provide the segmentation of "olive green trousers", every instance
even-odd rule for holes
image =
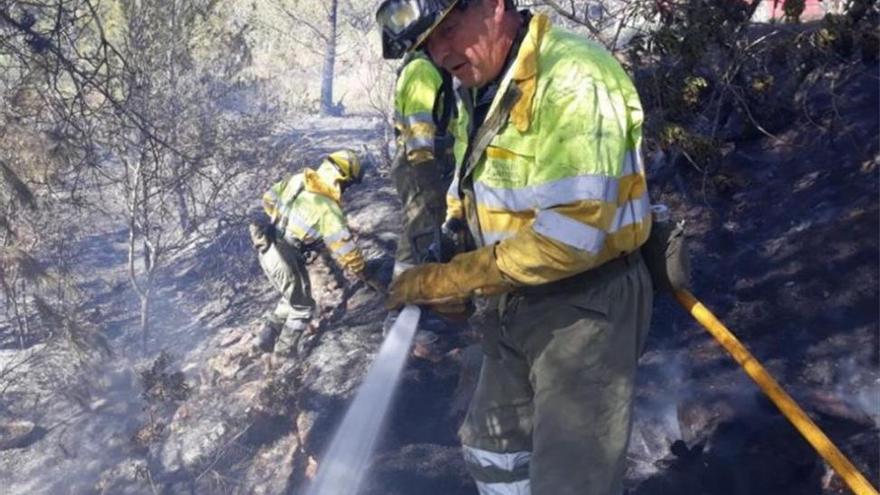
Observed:
[[[282,294],[274,310],[269,317],[281,330],[274,351],[280,355],[290,354],[296,347],[315,308],[315,302],[312,296],[309,276],[301,250],[281,240],[276,240],[263,252],[258,252],[260,266],[274,288]]]
[[[441,160],[431,160],[417,164],[411,164],[400,156],[395,162],[392,172],[392,176],[403,207],[404,219],[404,226],[397,245],[395,269],[395,275],[423,261],[429,247],[434,240],[445,218],[446,208],[446,193],[451,181],[446,165]]]
[[[627,445],[629,439],[636,368],[649,329],[653,294],[650,276],[638,252],[567,280],[514,292],[503,302],[497,339],[490,339],[476,390],[460,432],[466,462],[481,494],[554,495],[621,495]]]

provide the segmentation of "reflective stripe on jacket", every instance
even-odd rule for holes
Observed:
[[[638,249],[649,236],[651,222],[649,197],[640,151],[643,115],[636,89],[617,61],[601,47],[581,37],[552,27],[547,16],[534,15],[515,59],[503,79],[485,121],[509,111],[504,125],[469,171],[463,169],[470,132],[470,114],[475,90],[471,90],[459,104],[459,117],[455,130],[456,179],[450,192],[448,216],[466,216],[475,239],[481,245],[497,244],[495,251],[498,268],[516,284],[539,285],[571,276]]]
[[[442,85],[442,78],[437,68],[423,54],[417,54],[406,61],[398,76],[395,92],[395,128],[397,132],[397,142],[398,150],[403,150],[408,161],[413,165],[433,159],[436,130],[433,114],[433,109]]]
[[[332,165],[326,166],[322,164],[318,171],[307,168],[286,180],[274,184],[263,196],[263,205],[266,212],[272,219],[279,232],[283,232],[285,240],[289,242],[300,241],[306,244],[323,241],[340,265],[354,273],[360,273],[364,267],[364,259],[347,226],[340,202],[340,192],[332,176],[336,173]]]

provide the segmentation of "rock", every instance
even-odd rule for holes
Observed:
[[[206,378],[207,382],[214,384],[222,380],[230,381],[240,379],[243,371],[252,365],[255,361],[256,356],[254,349],[253,338],[239,338],[235,343],[223,349],[221,353],[208,360]]]
[[[150,472],[146,461],[141,459],[126,459],[115,466],[102,472],[98,481],[94,487],[95,492],[101,495],[137,495],[149,493],[150,484],[152,480],[152,475]]]
[[[240,341],[244,335],[243,332],[233,332],[231,331],[222,338],[218,344],[219,348],[224,348],[236,343]]]
[[[367,338],[368,334],[356,327],[351,327],[322,333],[319,343],[307,357],[303,366],[302,386],[299,390],[297,426],[304,452],[313,456],[323,452],[344,412],[348,402],[353,396],[372,361],[377,346]]]
[[[170,473],[182,469],[192,469],[214,456],[228,440],[228,434],[231,430],[230,426],[231,420],[227,417],[222,416],[220,412],[230,405],[204,403],[197,406],[190,406],[190,413],[183,421],[173,422],[167,426],[168,437],[159,449],[159,459],[164,469]]]
[[[716,398],[712,400],[704,398],[693,398],[688,400],[683,400],[677,406],[677,419],[682,439],[690,446],[704,441],[712,434],[719,423],[734,415],[734,408],[725,398]]]
[[[244,486],[253,487],[253,495],[266,495],[286,493],[290,493],[290,482],[295,466],[295,458],[300,446],[296,434],[288,434],[276,441],[260,449],[255,455],[251,464],[244,475],[245,482]]]
[[[808,392],[806,397],[803,401],[802,407],[806,408],[828,418],[833,418],[845,420],[866,428],[871,428],[875,427],[874,420],[870,415],[853,404],[830,392],[819,390],[813,390]]]
[[[218,488],[212,473],[225,473],[236,480],[236,484],[247,488],[246,493],[261,494],[269,494],[292,493],[290,486],[302,470],[299,452],[299,443],[289,417],[259,412],[248,416],[235,433],[229,431],[221,449],[212,455],[210,464],[197,467],[194,488],[194,493],[218,493]]]
[[[312,456],[308,456],[306,463],[305,478],[308,480],[313,480],[317,474],[319,465],[316,459]]]
[[[0,450],[24,447],[28,444],[32,435],[35,431],[36,426],[33,422],[24,420],[10,420],[0,423]]]

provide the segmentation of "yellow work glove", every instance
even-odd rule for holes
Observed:
[[[454,306],[465,302],[473,295],[492,295],[504,293],[513,288],[497,267],[493,245],[469,252],[457,255],[449,263],[430,263],[417,266],[403,272],[392,282],[386,306],[390,309],[395,309],[407,304],[420,304],[442,306]]]

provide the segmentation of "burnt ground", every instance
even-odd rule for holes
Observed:
[[[817,98],[804,104],[810,118],[801,117],[757,139],[731,142],[720,165],[700,171],[685,161],[656,160],[650,172],[653,202],[667,203],[678,218],[686,221],[693,262],[693,293],[727,325],[875,486],[880,484],[880,381],[878,347],[878,243],[880,223],[878,212],[878,66],[856,66],[857,74],[840,87],[834,100]],[[641,366],[627,486],[630,495],[706,494],[711,495],[755,495],[772,494],[825,495],[849,492],[841,481],[718,344],[667,295],[657,298],[651,334]],[[474,494],[456,450],[455,423],[446,406],[454,386],[442,369],[428,374],[417,365],[404,382],[383,450],[377,456],[371,493]]]
[[[849,80],[835,101],[816,101],[808,111],[827,117],[834,110],[837,124],[831,130],[813,121],[797,121],[770,137],[737,143],[717,170],[704,175],[685,164],[666,164],[652,176],[653,199],[668,203],[687,222],[694,265],[694,293],[728,326],[874,484],[878,485],[878,421],[880,417],[880,375],[878,371],[878,159],[877,65],[861,67],[862,74]],[[632,489],[633,494],[694,493],[731,494],[795,493],[800,494],[845,493],[838,478],[829,476],[817,456],[712,339],[667,298],[657,303],[640,397],[643,406],[654,393],[663,393],[667,362],[653,354],[678,351],[680,369],[675,370],[676,416],[689,447],[703,446],[704,453],[683,451],[663,461],[664,469]],[[676,172],[683,181],[669,180]]]
[[[133,310],[122,273],[122,233],[111,229],[97,238],[94,266],[114,272],[97,281],[105,320],[114,317],[107,331],[117,355],[100,372],[101,379],[86,398],[57,403],[43,414],[19,400],[10,410],[41,428],[29,444],[0,452],[0,478],[15,493],[139,493],[302,493],[298,486],[322,460],[322,452],[381,339],[377,330],[384,315],[380,298],[361,285],[319,268],[325,311],[321,337],[297,388],[272,385],[276,378],[245,350],[260,313],[273,305],[276,297],[263,281],[241,228],[218,229],[218,234],[171,262],[161,294],[160,317],[150,348],[171,350],[192,389],[192,396],[163,412],[167,426],[137,447],[132,441],[148,422],[137,374],[154,356],[130,352],[135,342]],[[694,263],[693,291],[743,342],[874,484],[880,482],[878,431],[880,419],[880,357],[878,353],[878,132],[878,66],[857,66],[831,100],[816,97],[805,105],[808,115],[772,130],[773,135],[731,142],[719,165],[702,171],[685,162],[649,158],[652,197],[686,220]],[[720,346],[667,296],[656,300],[651,336],[641,363],[626,485],[629,495],[705,494],[709,495],[838,494],[847,490]],[[451,328],[439,340],[440,353],[451,352],[435,363],[413,358],[407,367],[362,494],[475,495],[455,438],[479,356],[472,334]],[[350,222],[369,258],[384,260],[387,271],[400,225],[399,207],[385,168],[379,167],[345,199]],[[309,132],[292,128],[278,138],[281,144],[306,140],[308,155],[296,160],[304,164],[334,147],[338,121]],[[346,134],[375,149],[376,132],[366,124]],[[277,178],[287,164],[254,172],[254,188]]]

